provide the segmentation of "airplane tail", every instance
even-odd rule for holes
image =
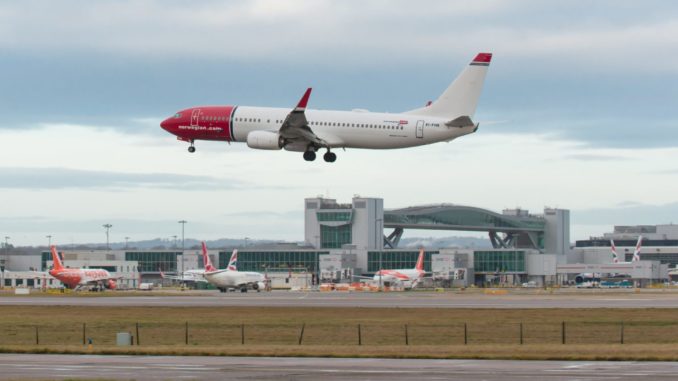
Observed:
[[[421,248],[419,254],[416,264],[415,269],[421,271],[425,270],[424,269],[424,250],[425,249]]]
[[[238,253],[237,249],[234,249],[232,253],[232,255],[228,264],[228,270],[233,271],[237,271],[237,255]]]
[[[478,53],[473,60],[449,86],[438,99],[434,101],[427,106],[406,112],[408,114],[412,114],[444,118],[450,119],[451,126],[457,126],[463,122],[468,123],[475,112],[489,65],[492,57],[492,53]]]
[[[633,255],[632,262],[635,262],[640,261],[640,254],[643,237],[640,235],[637,242]]]
[[[210,272],[218,270],[213,266],[209,257],[207,248],[205,243],[203,240],[202,245],[202,255],[204,264],[204,268],[206,272]]]
[[[55,245],[52,245],[50,248],[53,261],[53,269],[55,270],[59,270],[64,268],[63,264],[60,257],[59,256]]]
[[[613,240],[612,239],[610,240],[611,246],[611,250],[613,257],[613,263],[617,263],[619,262],[619,258],[616,249],[616,247]]]

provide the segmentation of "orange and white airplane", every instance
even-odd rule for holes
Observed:
[[[117,281],[120,277],[113,277],[107,270],[101,269],[68,268],[64,266],[59,256],[55,245],[50,246],[53,263],[53,267],[49,270],[49,274],[60,281],[69,288],[78,289],[88,287],[92,287],[100,289],[115,289],[117,286]]]
[[[202,106],[183,109],[163,121],[161,127],[181,140],[189,143],[189,152],[195,152],[194,141],[199,140],[234,142],[243,142],[253,149],[303,152],[303,158],[307,161],[315,160],[317,151],[325,149],[323,159],[327,162],[333,162],[337,159],[334,150],[349,148],[376,149],[391,149],[413,147],[452,140],[475,132],[479,126],[473,119],[486,75],[492,57],[492,53],[479,53],[461,73],[437,99],[423,107],[399,113],[370,112],[360,109],[350,111],[316,110],[306,109],[312,89],[307,89],[294,109],[282,108],[238,106]]]
[[[372,278],[374,282],[394,284],[401,284],[406,288],[415,288],[421,280],[425,277],[424,264],[424,249],[420,248],[419,255],[415,267],[408,269],[383,269],[376,272]]]

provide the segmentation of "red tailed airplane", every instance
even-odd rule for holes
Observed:
[[[306,109],[312,89],[307,89],[294,109],[263,107],[233,106],[202,106],[181,110],[161,123],[161,127],[189,144],[188,152],[195,152],[195,140],[207,140],[231,142],[245,142],[249,148],[267,150],[284,150],[302,152],[306,161],[314,161],[318,150],[327,149],[322,158],[327,162],[335,162],[336,154],[330,150],[342,148],[389,149],[413,147],[451,140],[475,132],[479,125],[471,119],[474,115],[488,68],[492,57],[492,53],[479,53],[442,94],[439,98],[423,107],[400,113],[380,113],[359,109],[348,111],[316,110]]]

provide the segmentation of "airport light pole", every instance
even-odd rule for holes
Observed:
[[[51,241],[52,235],[46,235],[46,238],[48,238],[48,250],[50,250],[51,246]]]
[[[8,241],[10,238],[9,236],[5,236],[5,256],[2,265],[1,279],[2,277],[0,288],[4,289],[5,283],[5,273],[7,262],[9,246],[8,245]]]
[[[109,223],[102,225],[106,230],[106,249],[109,250],[110,250],[109,241],[109,233],[110,229],[113,225]]]
[[[375,234],[377,237],[377,239],[375,243],[376,244],[379,251],[379,290],[383,292],[382,268],[382,264],[383,244],[379,245],[380,239],[379,241],[379,236],[384,234],[379,234],[379,222],[383,222],[383,219],[376,219],[375,222]]]
[[[185,239],[185,224],[188,222],[185,220],[181,220],[177,222],[182,225],[182,240],[181,267],[181,272],[183,278],[184,270],[184,259]]]
[[[123,238],[125,238],[125,250],[129,249],[128,248],[128,242],[130,238],[130,237],[127,236]]]
[[[176,249],[177,247],[177,238],[178,236],[176,235],[171,236],[173,237],[173,248]]]

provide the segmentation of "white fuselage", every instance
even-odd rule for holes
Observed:
[[[218,288],[240,288],[249,285],[257,285],[265,282],[265,277],[262,273],[230,270],[219,270],[214,272],[205,272],[203,277],[211,284]]]
[[[324,140],[332,147],[383,149],[403,148],[423,145],[450,140],[474,132],[476,126],[462,127],[449,127],[444,124],[450,119],[408,114],[375,113],[362,111],[343,111],[315,110],[307,109],[305,113],[308,124],[313,133]],[[233,141],[240,142],[245,142],[249,133],[253,131],[261,130],[274,132],[278,130],[286,117],[289,113],[289,109],[280,108],[238,106],[233,113]],[[286,147],[286,149],[295,150],[296,147]],[[307,147],[303,146],[299,150],[303,151]]]

